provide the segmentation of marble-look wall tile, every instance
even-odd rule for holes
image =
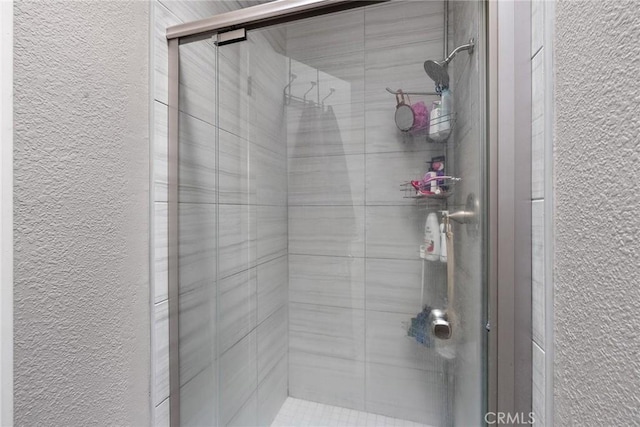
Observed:
[[[154,426],[159,427],[170,427],[170,404],[168,398],[154,408]]]
[[[253,394],[257,388],[256,338],[256,334],[254,330],[222,355],[220,361],[220,420],[223,425],[227,425],[238,411]]]
[[[401,259],[414,260],[419,259],[419,247],[423,242],[425,220],[427,215],[425,211],[410,205],[406,206],[366,206],[366,252],[368,257]]]
[[[208,39],[196,42],[180,45],[180,60],[179,79],[180,83],[179,100],[179,110],[212,125],[216,122],[217,107],[216,100],[216,57],[215,46]]]
[[[155,304],[167,300],[168,296],[168,207],[167,203],[159,203],[155,202],[153,209],[153,221],[154,235],[153,234],[154,273],[153,277],[154,283],[154,294],[153,298]]]
[[[324,156],[337,156],[353,154],[360,154],[364,152],[364,105],[363,101],[346,102],[342,104],[334,104],[332,100],[333,96],[326,101],[330,106],[323,110],[316,107],[302,106],[296,103],[289,104],[286,108],[287,116],[287,131],[288,153],[289,158]],[[342,94],[343,98],[347,95]]]
[[[535,426],[545,426],[545,416],[546,418],[545,407],[545,352],[534,342],[532,346],[532,412],[534,413],[535,421]]]
[[[305,59],[331,56],[361,51],[364,49],[364,10],[358,9],[350,11],[342,12],[324,16],[316,17],[295,22],[287,26],[287,55],[297,60],[304,62]]]
[[[218,86],[219,94],[219,125],[221,129],[248,140],[250,127],[251,109],[255,108],[252,98],[249,94],[249,77],[252,73],[249,63],[250,59],[250,42],[242,42],[219,47],[218,71],[220,80]]]
[[[544,0],[532,0],[531,3],[531,56],[535,55],[538,50],[543,47],[544,31]]]
[[[258,369],[258,383],[262,382],[283,358],[286,358],[288,345],[288,308],[286,303],[260,324],[257,329]]]
[[[306,205],[364,205],[364,181],[362,177],[365,171],[364,155],[337,155],[333,156],[295,158],[289,159],[289,206]]]
[[[256,206],[252,205],[218,205],[219,221],[219,229],[220,233],[219,240],[219,272],[219,277],[223,278],[255,266],[256,262],[256,237],[257,215]]]
[[[442,357],[432,348],[428,348],[418,343],[412,338],[407,336],[406,326],[417,313],[411,315],[403,313],[382,312],[367,310],[366,317],[366,357],[368,363],[377,363],[441,373],[443,369]]]
[[[412,152],[405,152],[366,154],[366,205],[399,205],[403,204],[415,206],[415,199],[403,197],[407,195],[413,195],[413,191],[405,192],[400,185],[409,181],[421,179],[429,169],[429,163],[433,157],[443,155],[442,147],[428,147],[434,149],[418,153]]]
[[[226,426],[233,427],[249,427],[258,425],[258,412],[257,389],[243,405],[229,422]]]
[[[365,9],[365,37],[367,50],[372,50],[415,43],[417,41],[435,41],[442,46],[444,31],[444,6],[442,2],[428,1],[406,1],[399,7],[397,3],[391,2]]]
[[[259,324],[276,311],[287,304],[288,298],[288,265],[287,256],[283,256],[257,266],[257,295],[258,299],[257,316],[257,320]]]
[[[290,349],[303,352],[355,360],[364,361],[364,346],[365,318],[363,310],[306,304],[290,303],[290,323],[289,327]]]
[[[282,206],[287,206],[287,163],[286,156],[282,153],[277,152],[252,143],[250,154],[252,158],[251,164],[255,172],[256,182],[257,202],[259,205]]]
[[[389,259],[367,258],[366,263],[366,305],[368,310],[390,311],[398,313],[415,314],[419,312],[422,306],[420,301],[422,284],[422,260],[402,259]],[[425,288],[429,287],[430,283],[425,283]],[[424,300],[425,305],[431,301]]]
[[[531,250],[532,256],[532,333],[533,339],[543,350],[545,347],[545,306],[544,277],[545,273],[544,266],[544,201],[532,201],[532,231],[531,242],[532,246]]]
[[[208,366],[212,365],[216,358],[216,309],[215,286],[211,285],[203,285],[180,296],[179,330],[180,340],[179,352],[180,370],[180,380],[182,385],[189,381]]]
[[[288,220],[287,213],[288,211],[286,206],[269,206],[257,205],[257,255],[259,264],[275,259],[287,254],[288,242]]]
[[[443,374],[427,371],[374,363],[367,363],[366,369],[367,375],[367,390],[366,411],[421,423],[429,423],[438,422],[442,409],[441,391],[443,380]]]
[[[277,363],[266,375],[263,380],[259,383],[258,390],[258,426],[263,427],[270,426],[277,415],[288,395],[288,360],[285,354]]]
[[[179,203],[179,287],[181,295],[205,284],[214,284],[216,277],[216,206],[208,204],[199,204]]]
[[[166,38],[166,31],[167,27],[181,23],[182,21],[163,5],[157,1],[153,1],[154,11],[154,29],[153,46],[154,54],[153,58],[154,62],[154,99],[165,104],[168,104],[168,42]]]
[[[155,377],[153,391],[154,395],[153,402],[156,406],[169,397],[169,364],[168,313],[168,300],[154,305],[154,328],[155,332],[154,337],[154,379]]]
[[[339,307],[364,309],[364,268],[365,260],[361,258],[301,255],[289,255],[289,301],[293,303],[300,303],[324,305]]]
[[[256,327],[257,322],[256,269],[252,268],[220,280],[219,285],[219,318],[218,316],[219,325],[218,330],[219,336],[220,354],[224,353],[232,346]]]
[[[365,392],[364,388],[365,380],[365,373],[364,362],[301,352],[291,348],[289,356],[289,396],[321,403],[360,410],[364,410]]]
[[[533,58],[531,63],[532,107],[532,133],[531,156],[531,179],[532,183],[531,194],[532,199],[538,199],[544,197],[545,162],[544,155],[545,135],[544,128],[545,124],[544,91],[545,80],[544,71],[544,54],[541,52]]]
[[[364,257],[364,207],[353,206],[314,206],[312,207],[289,207],[289,253],[298,254]]]
[[[182,386],[180,392],[180,426],[216,426],[217,374],[214,365],[209,365],[192,379]]]
[[[218,202],[221,204],[251,204],[255,203],[256,197],[256,187],[255,172],[250,163],[250,153],[252,150],[251,145],[248,141],[221,129],[218,134],[219,136],[219,188],[218,186],[219,197]]]
[[[180,176],[179,191],[179,202],[202,203],[216,203],[216,130],[214,126],[184,113],[180,113],[179,130],[179,172]]]
[[[221,1],[199,0],[191,0],[187,2],[180,0],[159,0],[159,2],[172,12],[184,22],[188,22],[206,18],[217,14],[226,12],[240,8],[238,1]]]
[[[168,200],[168,138],[168,107],[164,104],[154,100],[154,111],[153,115],[154,119],[153,156],[153,196],[155,202],[166,201]]]

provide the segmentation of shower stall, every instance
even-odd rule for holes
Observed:
[[[168,118],[169,361],[171,426],[331,425],[313,418],[313,408],[342,408],[355,414],[431,426],[481,426],[487,407],[487,292],[487,196],[486,3],[481,1],[371,1],[279,0],[168,28],[169,49]],[[358,420],[335,417],[335,425],[360,425]],[[311,410],[299,420],[285,408]]]

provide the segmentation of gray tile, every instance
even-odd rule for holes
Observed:
[[[228,424],[236,413],[251,396],[257,388],[256,337],[255,331],[253,331],[221,356],[220,363],[220,420],[223,425]]]
[[[368,363],[379,363],[434,372],[442,372],[444,368],[441,357],[434,350],[416,342],[413,338],[407,336],[407,325],[417,313],[411,315],[402,313],[382,312],[367,310],[366,317],[366,357]]]
[[[286,304],[285,304],[260,324],[257,329],[258,369],[258,383],[262,382],[265,378],[287,354],[288,348],[288,309]]]
[[[289,253],[298,254],[363,257],[364,253],[364,207],[338,206],[316,206],[312,207],[289,207]]]
[[[359,361],[330,357],[302,352],[292,349],[289,355],[289,393],[291,397],[358,410],[364,410],[365,394],[364,390],[365,374],[364,363]]]
[[[154,338],[154,372],[155,384],[153,389],[154,395],[153,402],[156,406],[169,397],[169,366],[168,307],[168,302],[166,301],[154,305],[154,327],[155,331]]]
[[[154,201],[167,201],[168,165],[168,159],[167,155],[168,145],[168,106],[155,100],[154,105],[154,127],[153,150],[153,187]]]
[[[209,365],[195,377],[181,387],[180,412],[180,426],[212,426],[216,425],[216,403],[217,377],[215,369],[215,365]]]
[[[158,1],[152,3],[154,6],[154,35],[153,39],[154,61],[154,99],[166,104],[168,103],[168,42],[166,38],[166,29],[167,27],[181,23],[181,20],[172,13]]]
[[[368,257],[403,259],[419,259],[419,246],[423,243],[424,227],[427,215],[423,210],[413,206],[366,206],[366,252]]]
[[[288,227],[287,206],[267,206],[259,205],[257,208],[257,251],[258,263],[263,263],[287,254],[288,236]]]
[[[153,220],[154,233],[153,238],[154,270],[154,302],[158,303],[168,298],[168,208],[167,203],[154,203]]]
[[[545,135],[545,121],[544,100],[545,96],[544,89],[545,82],[544,69],[544,56],[541,51],[532,61],[532,74],[531,78],[532,90],[532,137],[531,160],[532,186],[531,190],[533,199],[544,198],[545,162],[544,157]]]
[[[221,48],[218,62],[219,76],[219,128],[249,140],[250,132],[251,109],[256,107],[249,93],[249,77],[252,72],[250,68],[250,46],[247,42],[232,44]]]
[[[257,299],[256,292],[257,276],[256,269],[252,268],[220,280],[219,285],[219,326],[218,330],[219,336],[220,353],[223,353],[256,327],[257,323]]]
[[[180,82],[179,101],[179,110],[210,124],[216,124],[216,72],[216,56],[215,47],[208,39],[196,42],[180,45],[180,57],[179,78]]]
[[[287,206],[287,167],[286,154],[273,151],[258,145],[252,143],[250,155],[252,158],[251,164],[255,171],[256,181],[257,203],[261,205],[283,206]]]
[[[215,362],[216,356],[216,310],[215,287],[211,285],[199,287],[181,295],[180,300],[180,318],[179,331],[180,339],[180,380],[182,386]]]
[[[349,308],[364,308],[364,258],[299,255],[289,255],[289,301],[292,302],[324,305]]]
[[[436,41],[442,45],[444,28],[444,7],[442,2],[422,1],[405,1],[401,2],[391,2],[365,9],[365,35],[367,51],[394,46],[402,46],[420,41]]]
[[[181,294],[201,286],[215,284],[216,274],[216,206],[207,204],[196,204],[180,203],[179,208],[179,285]]]
[[[532,201],[532,234],[531,238],[532,250],[532,331],[533,339],[541,348],[545,349],[545,285],[544,276],[545,272],[544,263],[544,201]]]
[[[287,26],[287,55],[294,59],[304,62],[307,58],[317,58],[356,52],[364,50],[364,10],[358,9],[294,22]]]
[[[543,46],[544,34],[544,0],[531,0],[531,57]]]
[[[545,411],[545,392],[546,388],[545,381],[545,353],[536,343],[532,343],[532,410],[534,414],[536,426],[544,426],[546,414]]]
[[[366,263],[366,306],[368,310],[390,311],[398,313],[415,314],[420,311],[421,307],[422,266],[423,260],[399,259],[389,259],[367,258]],[[437,284],[425,281],[424,288],[429,288]],[[433,304],[430,300],[425,299],[422,304]]]
[[[413,191],[408,192],[399,184],[421,179],[429,168],[428,162],[437,155],[442,155],[442,148],[423,153],[405,152],[366,154],[366,205],[398,205],[402,204],[415,205],[415,199],[403,197],[407,195],[413,195]]]
[[[259,383],[258,390],[258,426],[270,426],[277,415],[288,395],[288,361],[286,356],[280,359],[272,370],[267,373],[263,381]]]
[[[337,357],[354,360],[364,361],[364,348],[365,318],[363,310],[346,308],[294,303],[290,303],[290,322],[289,329],[290,351],[298,351],[332,357]]]
[[[179,126],[179,173],[180,177],[179,192],[179,198],[180,202],[203,203],[216,203],[216,131],[214,126],[181,112]]]
[[[364,182],[365,166],[364,155],[341,155],[331,156],[295,158],[289,159],[289,206],[302,205],[364,205]]]
[[[443,382],[442,374],[426,371],[402,367],[372,363],[367,363],[366,369],[367,381],[367,391],[366,410],[374,413],[421,423],[430,420],[440,420],[441,414],[445,407],[439,385]]]
[[[238,8],[239,7],[237,3],[233,1],[219,1],[197,0],[191,0],[187,2],[179,0],[159,0],[159,2],[172,12],[184,22],[188,22],[209,17],[221,13],[227,12]]]
[[[161,427],[170,427],[170,408],[169,399],[165,399],[161,404],[157,405],[154,409],[154,426]]]
[[[289,157],[305,157],[331,155],[360,154],[364,152],[364,103],[360,101],[351,101],[348,94],[336,90],[335,96],[340,95],[335,104],[332,97],[326,100],[331,105],[323,111],[316,107],[305,107],[292,103],[286,107],[288,152]],[[338,104],[339,100],[344,103]]]
[[[258,323],[262,323],[264,320],[281,307],[286,305],[288,301],[288,268],[287,255],[259,265],[257,271],[258,275],[257,280],[258,312]]]
[[[251,144],[246,140],[220,129],[219,134],[219,154],[220,158],[219,165],[219,203],[224,204],[248,204],[255,203],[256,197],[256,187],[255,172],[251,166],[250,161]]]
[[[218,205],[220,237],[219,235],[219,261],[220,279],[255,266],[256,262],[256,236],[257,216],[256,207],[251,205]]]
[[[238,411],[234,416],[232,420],[226,425],[232,427],[252,427],[258,425],[258,410],[257,391],[255,391]]]

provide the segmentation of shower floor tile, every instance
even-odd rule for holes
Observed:
[[[374,427],[430,427],[430,426],[400,419],[334,406],[288,397],[284,403],[275,419],[270,427]]]

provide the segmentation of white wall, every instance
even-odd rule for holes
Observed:
[[[144,2],[19,2],[15,4],[14,59],[15,159],[14,163],[15,335],[15,425],[146,425],[150,424],[149,393],[150,364],[149,279],[148,275],[149,243],[149,101],[149,4]]]
[[[13,415],[13,1],[1,1],[0,6],[0,161],[0,391],[0,425],[7,426],[12,425]]]
[[[640,247],[639,184],[640,180],[639,120],[640,82],[638,75],[640,52],[640,4],[636,2],[557,2],[555,33],[555,203],[555,257],[554,270],[555,350],[554,425],[632,425],[640,420],[640,359],[638,355],[638,341],[640,286]]]

